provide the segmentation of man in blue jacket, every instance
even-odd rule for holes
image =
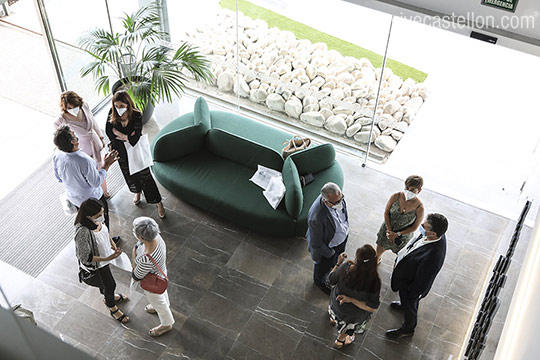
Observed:
[[[324,292],[330,295],[330,288],[326,282],[326,278],[328,273],[336,263],[339,255],[344,252],[349,232],[349,226],[347,210],[345,200],[340,188],[336,183],[327,183],[322,187],[320,196],[315,200],[310,209],[308,215],[308,230],[306,236],[308,243],[308,249],[315,263],[313,276],[315,284]]]
[[[420,228],[421,235],[409,242],[397,255],[391,280],[391,287],[393,291],[399,291],[400,301],[392,302],[390,307],[394,310],[403,312],[405,321],[400,328],[386,331],[386,335],[391,338],[396,339],[413,335],[417,322],[417,316],[419,301],[427,295],[438,273],[443,265],[446,253],[446,240],[445,233],[448,227],[448,221],[443,215],[434,213],[428,215]]]

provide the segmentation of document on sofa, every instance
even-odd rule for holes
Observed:
[[[265,167],[261,165],[258,165],[258,169],[255,173],[250,180],[251,181],[263,189],[263,194],[271,206],[276,209],[283,198],[285,193],[285,186],[283,182],[281,172]]]

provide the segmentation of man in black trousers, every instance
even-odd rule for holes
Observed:
[[[400,251],[397,256],[391,280],[391,287],[393,291],[399,291],[400,301],[395,301],[390,304],[391,309],[403,312],[405,320],[400,328],[388,330],[386,334],[389,338],[396,339],[413,336],[417,321],[417,316],[419,301],[427,295],[438,273],[443,265],[446,253],[446,240],[445,233],[448,227],[448,221],[443,215],[434,213],[428,215],[420,228],[421,234]]]

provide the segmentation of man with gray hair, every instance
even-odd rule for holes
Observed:
[[[349,231],[349,226],[347,210],[345,200],[340,188],[337,184],[329,182],[322,187],[320,196],[315,200],[310,209],[308,215],[308,230],[306,236],[308,243],[308,249],[315,264],[313,277],[315,285],[328,294],[330,293],[330,288],[326,281],[327,275],[330,270],[336,264],[339,254],[344,253]]]

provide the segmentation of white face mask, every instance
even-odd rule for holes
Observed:
[[[343,205],[341,201],[340,203],[332,206],[332,208],[338,211],[342,211],[343,207]]]
[[[116,111],[118,112],[119,116],[122,116],[127,110],[127,108],[120,108],[116,107]]]
[[[77,117],[78,114],[80,109],[81,108],[77,107],[75,108],[69,109],[66,111],[75,117]]]
[[[105,219],[103,214],[98,217],[98,218],[92,220],[97,224],[102,223],[106,220]]]
[[[410,200],[416,197],[417,195],[414,193],[406,189],[404,191],[404,196],[405,194],[406,201]]]

